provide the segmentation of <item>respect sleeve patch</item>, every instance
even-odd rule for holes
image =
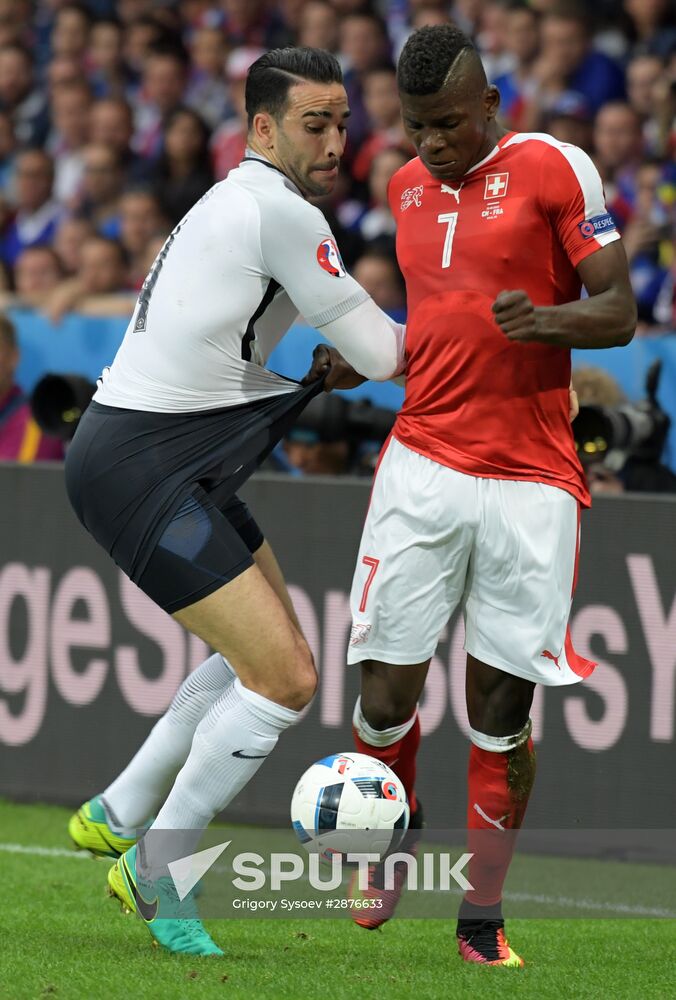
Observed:
[[[605,213],[579,223],[578,227],[583,238],[587,239],[608,233],[616,231],[616,225],[611,213]]]

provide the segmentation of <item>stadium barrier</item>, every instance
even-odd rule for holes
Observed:
[[[69,313],[59,325],[53,325],[38,313],[30,310],[11,310],[10,315],[17,327],[21,351],[18,381],[28,392],[46,372],[76,373],[95,381],[104,367],[111,362],[123,337],[128,322],[118,318],[89,318]],[[671,418],[672,427],[663,459],[676,472],[676,335],[638,337],[627,347],[609,350],[573,351],[574,366],[596,365],[609,371],[619,383],[629,400],[638,401],[644,398],[646,373],[653,360],[663,360],[658,399]],[[309,367],[313,346],[322,339],[314,328],[297,325],[272,353],[268,363],[270,368],[290,378],[301,379]],[[354,398],[369,398],[374,405],[397,409],[403,400],[403,390],[394,383],[368,383],[347,393]]]
[[[75,804],[105,786],[132,755],[186,674],[203,660],[208,648],[155,606],[123,576],[78,523],[66,500],[61,466],[0,466],[0,796]],[[676,829],[676,797],[673,792],[676,709],[676,500],[665,497],[601,497],[584,516],[581,571],[571,624],[576,649],[600,664],[587,682],[567,688],[538,690],[533,710],[534,736],[539,748],[539,772],[529,812],[528,827],[572,832],[585,830]],[[369,492],[368,482],[351,479],[300,479],[260,473],[242,491],[278,555],[321,676],[320,691],[301,724],[283,737],[273,757],[225,813],[230,820],[286,825],[293,785],[309,763],[327,754],[351,749],[351,718],[359,671],[344,664],[350,623],[348,592]],[[420,710],[424,737],[420,754],[419,787],[430,827],[445,829],[464,826],[467,753],[462,621],[452,620],[432,663]]]

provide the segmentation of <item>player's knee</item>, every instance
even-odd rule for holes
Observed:
[[[294,706],[298,710],[307,707],[315,696],[318,684],[318,677],[314,662],[312,657],[308,649],[308,656],[299,672],[294,688],[295,699],[298,704]]]
[[[318,681],[318,677],[313,658],[307,643],[299,637],[296,643],[291,668],[288,672],[283,694],[283,704],[296,711],[300,711],[311,702],[316,692]]]
[[[472,728],[489,735],[500,736],[518,731],[528,721],[532,694],[522,691],[516,686],[504,685],[497,689],[474,698],[468,706],[469,721]]]
[[[402,725],[410,719],[416,708],[417,702],[404,693],[391,692],[384,696],[382,694],[376,699],[369,700],[368,696],[362,693],[361,700],[361,711],[367,723],[378,732]]]

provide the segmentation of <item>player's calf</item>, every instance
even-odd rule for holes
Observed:
[[[535,776],[536,763],[530,721],[512,736],[496,737],[470,729],[471,745],[468,780],[468,851],[473,855],[469,864],[468,878],[473,888],[466,893],[461,905],[456,933],[461,957],[466,961],[497,965],[519,966],[524,963],[511,949],[505,937],[501,906],[503,886],[512,857],[517,833],[522,824]]]
[[[103,797],[111,812],[124,827],[138,828],[144,826],[157,811],[166,795],[166,791],[187,759],[197,726],[204,715],[234,681],[236,675],[234,670],[220,654],[215,653],[187,676],[176,693],[167,712],[157,722],[141,747],[126,767],[104,791]]]
[[[416,774],[416,758],[421,736],[420,724],[417,712],[417,705],[414,705],[412,714],[403,722],[385,729],[377,729],[363,712],[361,698],[357,698],[353,716],[353,737],[357,751],[374,757],[392,768],[404,785],[412,815],[416,809],[416,800],[414,787]]]
[[[423,824],[422,808],[415,795],[416,756],[420,740],[420,725],[415,702],[404,720],[385,728],[377,728],[373,721],[383,722],[383,712],[379,715],[369,710],[368,718],[362,708],[361,697],[356,703],[353,718],[353,733],[356,749],[381,761],[393,769],[404,785],[411,810],[409,830],[400,849],[415,856],[417,852],[417,844]],[[359,925],[367,929],[376,929],[393,916],[405,884],[406,868],[404,864],[394,865],[392,885],[385,883],[385,864],[370,864],[368,872],[368,884],[365,890],[359,890],[356,874],[352,879],[348,892],[350,897],[370,900],[373,906],[368,908],[355,908],[351,910],[352,919]]]

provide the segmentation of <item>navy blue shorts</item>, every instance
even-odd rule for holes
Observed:
[[[219,507],[202,487],[196,486],[189,497],[183,502],[167,525],[138,580],[138,586],[152,597],[164,610],[171,613],[196,602],[236,577],[253,564],[253,554],[263,543],[264,537],[247,506],[236,494]]]
[[[291,427],[305,406],[324,387],[321,382],[241,406],[195,413],[161,413],[126,410],[92,402],[84,414],[66,454],[66,485],[70,501],[80,521],[129,577],[164,610],[173,613],[207,596],[251,566],[254,553],[264,538],[245,504],[235,493]]]

